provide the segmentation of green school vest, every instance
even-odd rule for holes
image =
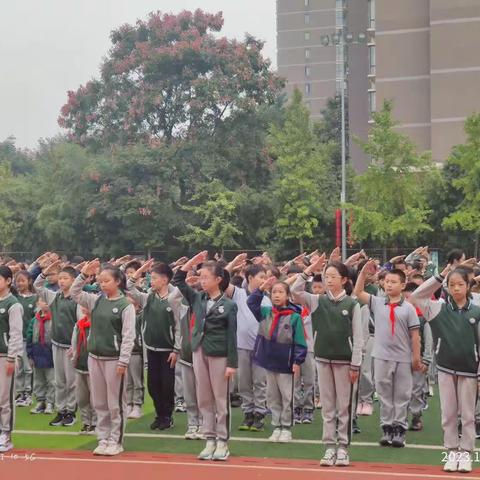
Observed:
[[[12,295],[8,295],[5,299],[0,301],[0,354],[6,355],[8,352],[8,345],[10,336],[9,310],[14,304],[19,303],[16,297]]]
[[[35,309],[38,297],[35,295],[26,296],[18,295],[17,298],[18,302],[22,305],[23,309],[23,338],[25,342],[27,334],[28,328],[30,324],[31,320],[35,315]]]
[[[173,351],[175,334],[175,320],[173,311],[167,299],[160,299],[156,293],[151,292],[148,297],[147,302],[143,310],[143,339],[147,349],[163,351]]]
[[[58,293],[50,307],[52,316],[52,341],[57,344],[64,346],[70,346],[74,326],[77,320],[76,316],[77,308],[76,302],[70,297],[65,297],[63,293]]]

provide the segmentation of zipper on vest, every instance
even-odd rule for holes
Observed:
[[[113,338],[114,344],[116,351],[119,351],[119,347],[117,337],[117,335],[114,335]]]
[[[4,331],[3,336],[5,346],[9,347],[8,346],[8,342],[9,343],[7,335],[6,331],[5,333]]]
[[[440,348],[441,342],[441,338],[439,338],[437,342],[436,351],[435,349],[435,354],[438,355]]]
[[[478,353],[476,345],[474,345],[474,349],[475,357],[477,363],[479,362]]]
[[[350,337],[348,337],[348,341],[349,345],[351,351],[353,352],[353,347],[352,338]]]

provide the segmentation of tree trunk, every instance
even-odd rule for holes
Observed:
[[[300,237],[299,240],[299,245],[300,253],[303,253],[304,251],[303,238]]]

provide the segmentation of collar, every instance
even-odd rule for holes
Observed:
[[[471,298],[467,298],[467,302],[465,304],[462,308],[459,308],[458,306],[450,295],[448,295],[447,300],[447,305],[454,311],[467,311],[471,308],[472,302]]]
[[[224,295],[221,293],[219,296],[212,298],[207,295],[207,301],[211,301],[215,303],[219,301],[223,298]]]
[[[342,290],[338,296],[334,296],[331,292],[332,291],[327,290],[327,295],[330,300],[337,303],[344,299],[347,296],[345,290]]]
[[[0,297],[0,301],[1,301],[5,300],[11,296],[12,296],[14,295],[10,292],[8,292],[7,295],[3,296],[5,297]]]
[[[401,306],[404,303],[405,299],[403,295],[402,294],[398,303],[397,301],[397,305]],[[391,304],[390,300],[388,296],[386,296],[385,299],[385,305],[387,305]]]

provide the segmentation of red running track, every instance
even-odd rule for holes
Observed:
[[[159,454],[140,452],[127,452],[115,457],[94,457],[91,452],[80,451],[42,450],[29,451],[17,449],[0,457],[0,478],[12,480],[34,479],[39,480],[102,480],[106,479],[125,480],[157,480],[161,478],[174,478],[178,480],[224,480],[228,475],[228,480],[324,480],[376,480],[465,479],[480,479],[480,473],[473,472],[469,474],[443,473],[440,466],[427,466],[354,462],[349,468],[328,468],[320,467],[317,461],[308,460],[268,459],[235,457],[226,462],[203,462],[190,455]]]

